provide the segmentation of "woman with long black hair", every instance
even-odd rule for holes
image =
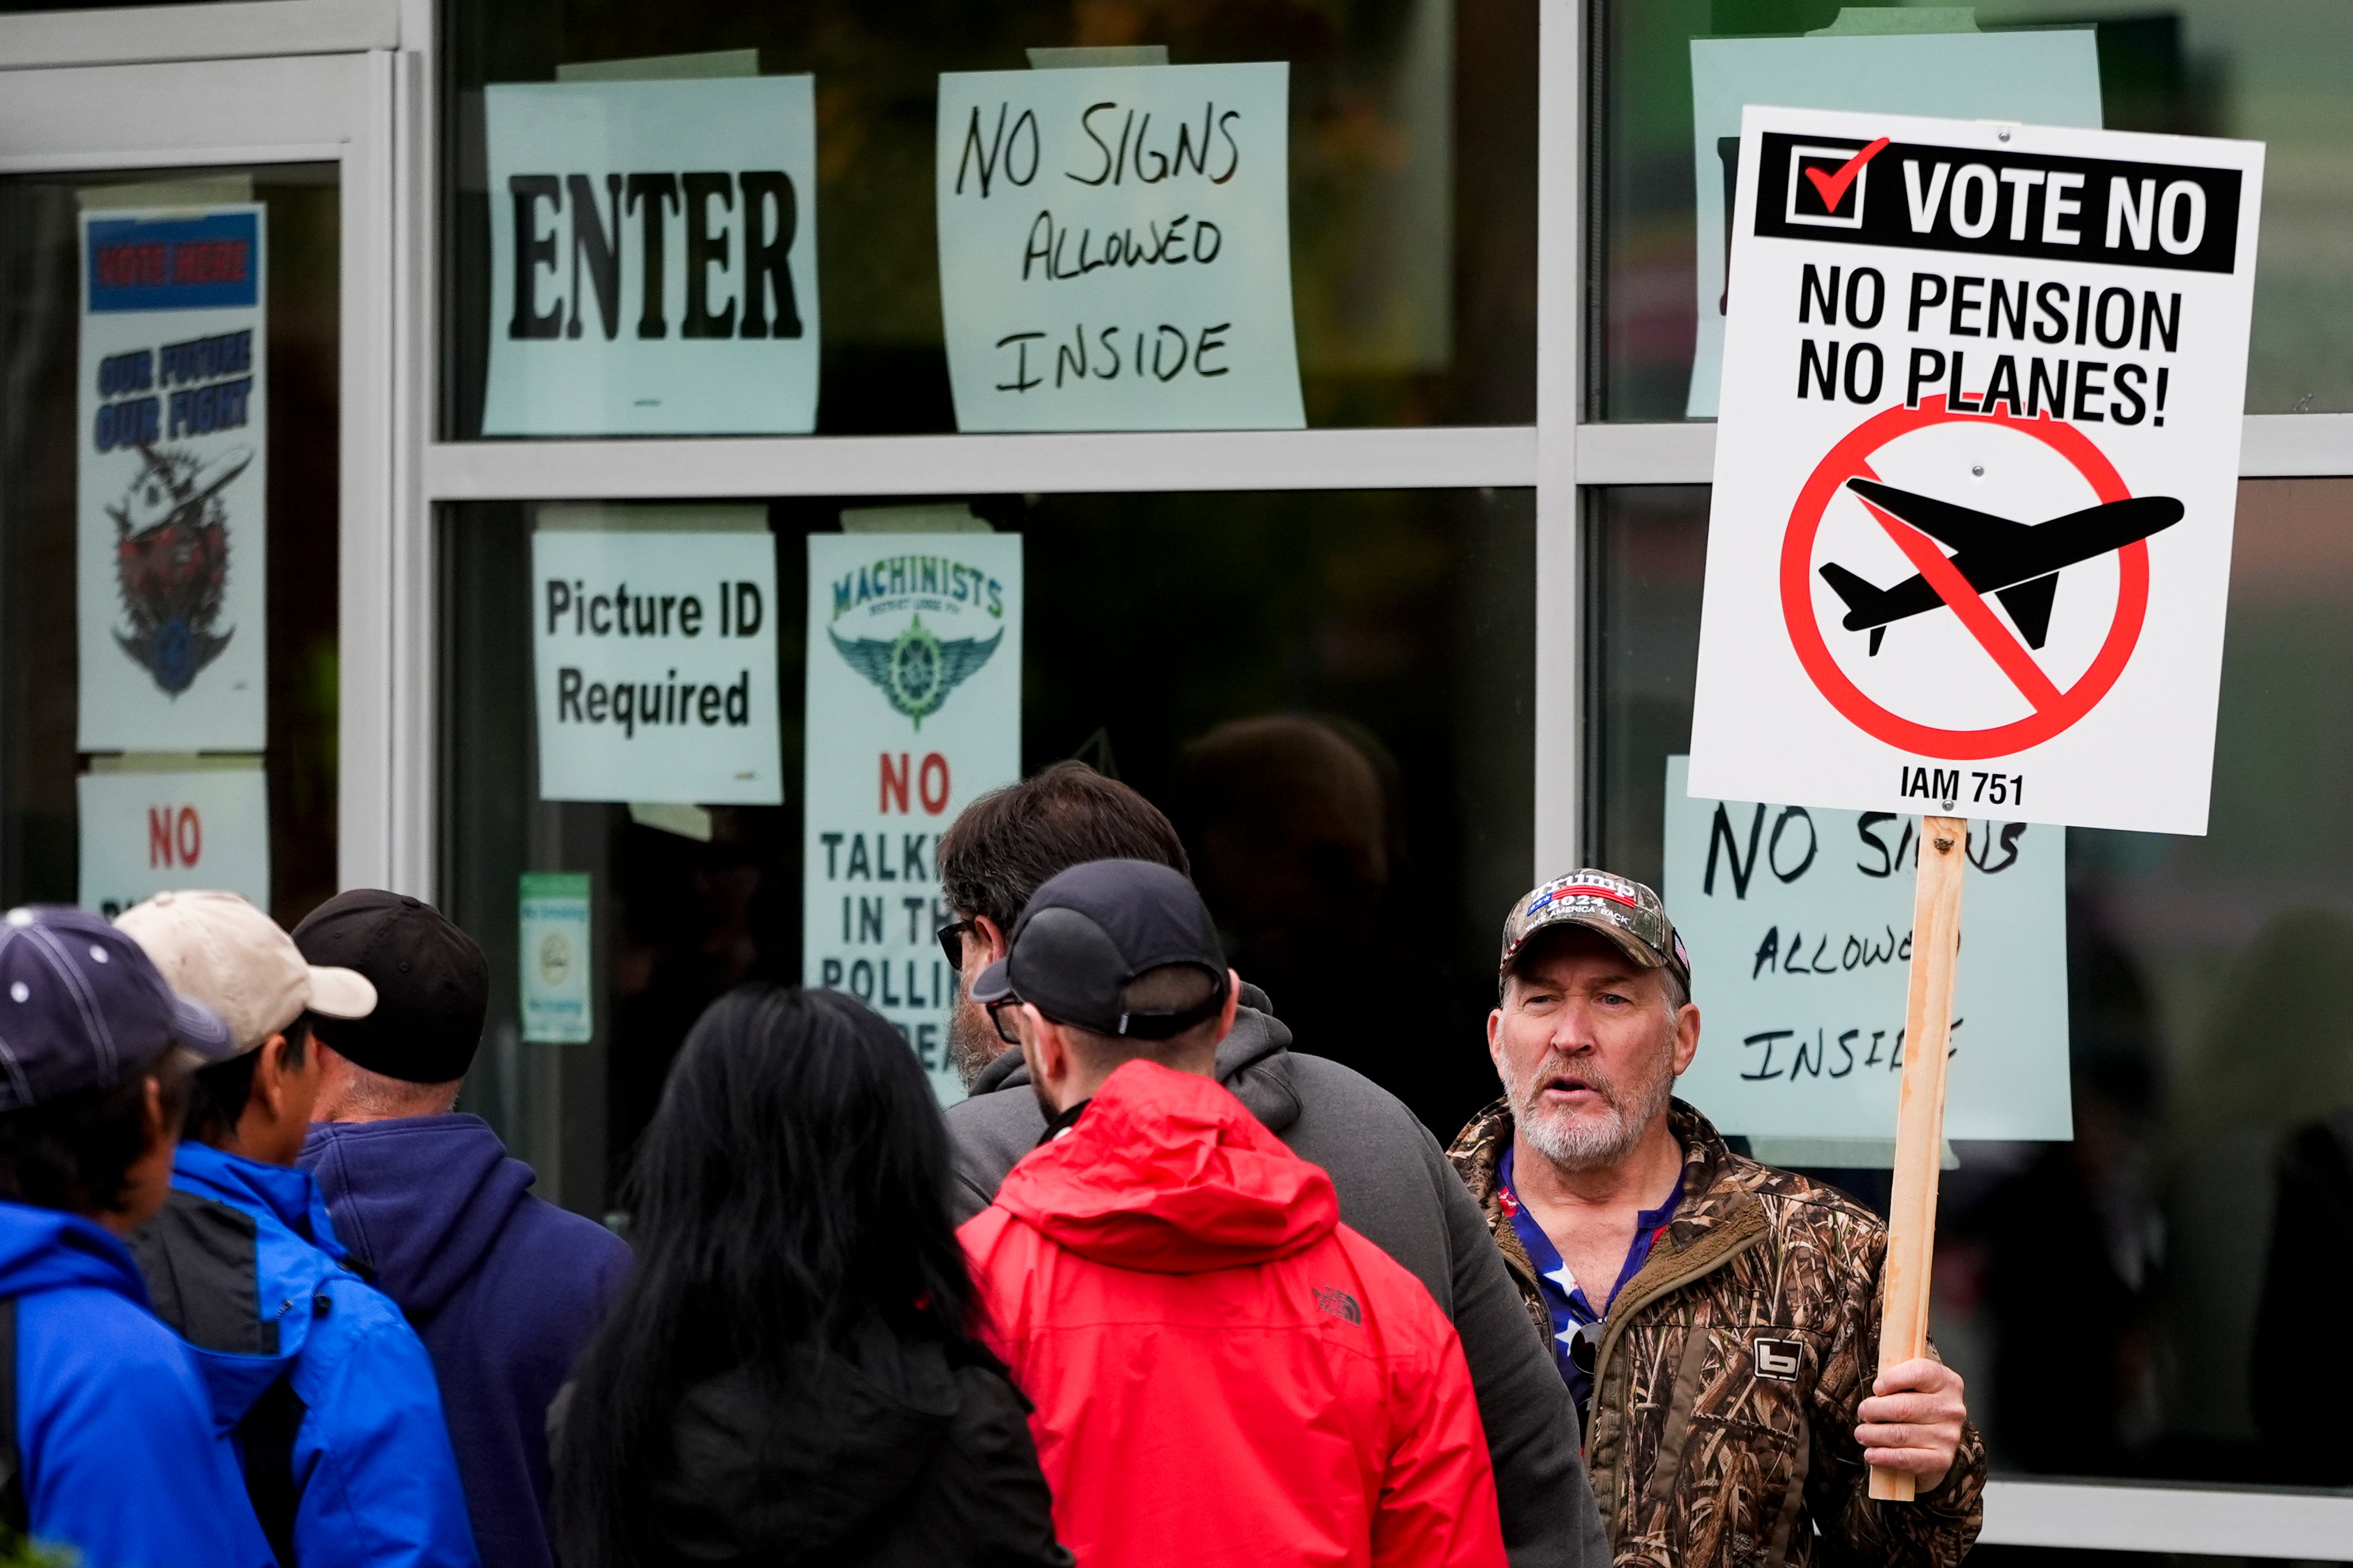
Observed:
[[[972,1289],[949,1216],[947,1136],[926,1078],[904,1041],[879,1016],[839,993],[746,984],[718,1000],[690,1031],[630,1173],[636,1271],[583,1362],[557,1423],[554,1509],[559,1552],[567,1568],[643,1568],[686,1563],[1066,1567],[1027,1422],[1029,1405],[971,1332]]]

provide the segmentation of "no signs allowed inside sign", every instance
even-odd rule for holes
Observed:
[[[1746,111],[1690,779],[1693,795],[2195,834],[2205,831],[2229,567],[2263,149],[2246,142],[1752,107]]]

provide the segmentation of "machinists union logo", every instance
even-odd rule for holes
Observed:
[[[846,661],[881,690],[894,710],[913,720],[918,731],[923,718],[940,709],[952,690],[988,660],[1002,640],[1002,631],[984,643],[974,637],[943,641],[923,626],[919,614],[894,640],[846,639],[829,631],[834,646]]]
[[[942,556],[901,556],[864,565],[834,584],[834,619],[861,608],[872,616],[911,606],[914,612],[906,626],[892,637],[846,637],[829,626],[827,634],[843,660],[879,689],[894,710],[909,718],[919,731],[923,720],[939,710],[953,691],[988,662],[1003,640],[1002,628],[990,637],[941,637],[923,619],[924,612],[954,618],[972,611],[997,620],[1003,616],[1002,585],[987,574]]]
[[[228,519],[219,493],[248,467],[253,450],[240,446],[206,463],[184,448],[139,447],[143,466],[121,500],[104,509],[115,523],[118,588],[131,631],[114,634],[124,653],[148,671],[160,689],[175,698],[227,647],[236,628],[214,632],[223,604],[228,570]]]

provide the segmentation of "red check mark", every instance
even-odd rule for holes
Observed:
[[[1827,211],[1834,212],[1850,186],[1866,163],[1890,144],[1890,138],[1882,137],[1860,150],[1835,174],[1826,174],[1817,168],[1807,168],[1802,171],[1820,195]]]

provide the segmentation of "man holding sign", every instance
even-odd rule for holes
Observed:
[[[1483,1210],[1531,1316],[1556,1346],[1558,1367],[1588,1415],[1588,1464],[1617,1561],[1704,1568],[1755,1557],[1789,1565],[1825,1559],[1947,1568],[1966,1555],[1979,1528],[1986,1455],[1966,1417],[1961,1380],[1932,1354],[1877,1371],[1884,1225],[1841,1193],[1733,1153],[1705,1118],[1671,1092],[1700,1046],[1687,954],[1655,891],[1607,872],[1586,870],[1535,889],[1508,912],[1488,1045],[1506,1094],[1466,1126],[1450,1153]],[[1869,1499],[1867,1465],[1910,1473],[1919,1491],[1915,1507],[1895,1508]]]

